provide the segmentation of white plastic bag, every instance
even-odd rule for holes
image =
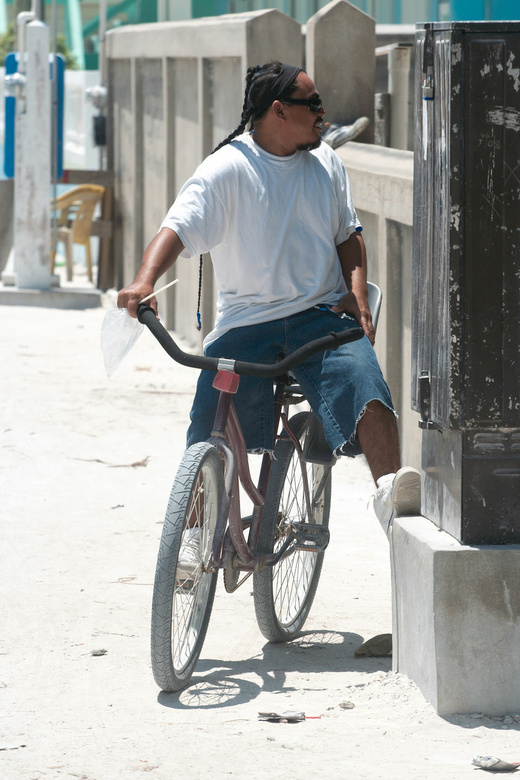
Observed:
[[[144,327],[137,319],[130,316],[127,309],[110,309],[106,312],[101,329],[101,348],[103,355],[106,372],[109,378],[113,375],[140,335]]]

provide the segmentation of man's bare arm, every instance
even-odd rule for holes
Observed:
[[[127,308],[131,316],[136,317],[138,304],[140,300],[153,293],[154,287],[160,277],[172,267],[184,247],[177,233],[169,228],[162,228],[150,243],[144,253],[141,266],[133,283],[120,291],[118,295],[117,304],[119,308]],[[146,302],[157,312],[157,300],[153,298]]]
[[[355,317],[359,322],[370,341],[374,344],[375,334],[368,302],[367,273],[367,260],[366,249],[363,238],[360,232],[356,231],[344,242],[336,247],[342,269],[343,277],[350,292],[333,309],[338,312],[345,312]]]

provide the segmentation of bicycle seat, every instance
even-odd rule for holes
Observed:
[[[368,293],[368,301],[370,309],[372,315],[372,319],[375,331],[377,331],[377,325],[379,317],[382,300],[382,293],[380,288],[374,283],[367,281]]]

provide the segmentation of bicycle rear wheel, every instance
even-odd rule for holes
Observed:
[[[318,524],[327,527],[329,519],[331,494],[331,470],[317,464],[307,463],[301,464],[294,444],[289,438],[277,442],[260,531],[259,552],[266,554],[276,552],[282,545],[286,538],[289,525],[293,522]],[[310,611],[320,576],[324,553],[305,550],[298,550],[272,567],[267,565],[262,572],[254,575],[253,591],[257,622],[262,633],[271,642],[289,641],[299,634]],[[289,424],[301,443],[304,439],[310,420],[309,412],[302,412],[292,417]],[[307,472],[312,509],[309,513],[305,499],[302,466]]]
[[[201,651],[208,625],[216,586],[217,574],[207,572],[206,567],[209,561],[223,486],[222,465],[217,450],[205,442],[193,445],[185,453],[178,470],[170,495],[159,548],[152,603],[151,638],[151,660],[155,681],[164,691],[177,691],[184,687],[190,678]],[[186,574],[185,567],[178,566],[184,531],[189,528],[200,530],[200,549],[191,547],[190,552],[192,559],[190,573]]]

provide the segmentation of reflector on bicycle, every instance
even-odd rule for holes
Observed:
[[[213,387],[220,391],[233,394],[236,393],[239,385],[239,376],[233,372],[225,370],[217,373],[213,382]]]

